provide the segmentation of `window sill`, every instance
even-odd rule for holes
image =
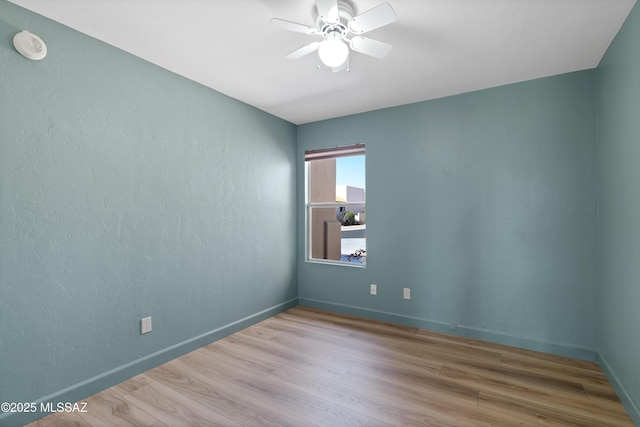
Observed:
[[[358,268],[366,268],[366,263],[358,263],[352,262],[338,261],[322,259],[306,259],[305,261],[309,263],[318,264],[330,265],[337,266],[342,266]]]

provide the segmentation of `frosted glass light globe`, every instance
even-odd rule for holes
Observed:
[[[327,66],[333,68],[340,66],[347,60],[349,53],[349,47],[338,37],[329,37],[322,41],[318,49],[318,54],[321,61]]]

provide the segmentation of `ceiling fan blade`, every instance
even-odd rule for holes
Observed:
[[[284,20],[275,18],[270,20],[270,25],[273,27],[285,30],[290,31],[312,35],[317,34],[317,29],[313,27]]]
[[[339,17],[338,0],[316,0],[316,4],[318,11],[319,15],[324,22],[328,24],[333,24],[338,23],[340,19]]]
[[[354,51],[362,53],[380,59],[384,58],[390,51],[393,45],[384,42],[361,36],[354,36],[350,42],[350,46]]]
[[[383,3],[363,13],[352,18],[349,24],[349,29],[356,34],[362,34],[392,23],[397,19],[395,12],[389,3]]]
[[[321,42],[315,41],[317,42],[312,42],[286,55],[285,54],[285,58],[290,59],[298,59],[304,56],[317,50]]]

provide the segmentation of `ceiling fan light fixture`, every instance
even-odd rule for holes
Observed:
[[[323,64],[331,68],[338,67],[345,63],[349,55],[349,48],[345,42],[341,39],[341,35],[338,33],[334,33],[328,35],[320,44],[318,51],[318,55]]]
[[[351,51],[381,59],[385,57],[392,48],[391,44],[366,37],[362,35],[368,32],[395,22],[397,17],[391,5],[385,2],[357,15],[356,10],[350,0],[315,0],[315,7],[313,11],[314,26],[310,26],[280,19],[274,17],[270,22],[273,27],[304,34],[323,37],[322,38],[299,48],[284,57],[291,59],[296,59],[317,51],[318,55],[317,65],[320,69],[320,63],[329,68],[335,73],[345,70],[349,71],[349,59]]]

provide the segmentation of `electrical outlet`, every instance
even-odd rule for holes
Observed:
[[[410,288],[404,288],[403,291],[403,298],[408,300],[411,299],[411,293]]]
[[[373,295],[377,295],[377,285],[375,284],[371,284],[370,287],[370,294]]]
[[[141,319],[141,334],[145,334],[151,332],[152,330],[152,319],[151,317],[148,317]]]

